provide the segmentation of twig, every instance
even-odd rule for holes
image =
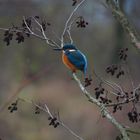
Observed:
[[[33,32],[32,33],[27,31],[23,31],[23,29],[19,30],[21,29],[14,29],[10,28],[10,31],[17,32],[28,34],[29,34],[38,38],[42,40],[47,40],[45,38]],[[9,29],[7,28],[0,28],[0,30],[7,31],[9,31]]]
[[[121,86],[114,82],[112,82],[105,80],[106,82],[113,85],[114,88],[114,86],[118,87],[118,88],[120,92],[120,94],[121,92],[124,96],[125,94]]]
[[[140,132],[134,130],[126,129],[126,131],[133,134],[140,135]]]
[[[33,17],[32,18],[37,24],[41,29],[41,32],[46,41],[46,43],[54,47],[58,47],[59,48],[60,47],[56,42],[52,40],[47,37],[41,24]]]
[[[69,26],[67,31],[70,39],[70,43],[73,44],[73,41],[70,30],[71,30],[71,26]]]
[[[23,15],[23,20],[25,24],[27,29],[28,29],[31,34],[35,33],[30,29],[30,28],[27,23],[25,17]]]
[[[132,97],[128,98],[128,99],[121,102],[113,103],[111,103],[107,105],[104,106],[108,107],[112,107],[113,106],[126,104],[130,102],[132,102],[136,100],[136,93],[138,97],[140,93],[140,91],[138,95],[136,92],[138,92],[136,91],[140,89],[140,84],[135,88],[133,89],[133,93],[134,92]]]
[[[116,83],[108,81],[102,78],[98,75],[97,74],[95,71],[93,71],[94,75],[103,83],[110,87],[116,91],[123,94],[119,95],[117,95],[117,94],[115,95],[120,96],[125,95],[123,90],[121,86]],[[114,93],[114,92],[113,91],[113,93]]]
[[[117,106],[121,105],[126,104],[135,100],[136,98],[135,97],[131,97],[131,98],[126,99],[128,100],[123,100],[122,102],[112,103],[105,105],[105,107],[110,107]]]
[[[60,38],[55,31],[51,29],[52,34],[61,42],[61,39]]]
[[[64,37],[66,30],[67,32],[68,26],[68,25],[71,19],[77,10],[86,0],[83,0],[78,4],[77,5],[73,11],[72,11],[65,24],[64,29],[61,36],[61,47],[65,46],[64,45]]]
[[[77,19],[81,17],[78,17],[76,18],[70,22],[69,27],[68,25],[67,30],[68,36],[69,34],[70,43],[73,44],[73,40],[71,34],[71,29]]]

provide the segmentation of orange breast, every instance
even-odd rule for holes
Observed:
[[[70,62],[67,57],[63,52],[62,54],[62,60],[65,65],[73,72],[76,72],[77,68],[72,64]]]

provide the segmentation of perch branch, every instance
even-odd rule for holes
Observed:
[[[121,133],[123,137],[124,140],[130,140],[124,127],[119,123],[117,121],[108,111],[106,107],[101,103],[97,100],[91,96],[91,95],[85,88],[82,84],[80,80],[78,78],[74,72],[73,75],[73,76],[75,80],[78,84],[78,86],[79,86],[81,90],[84,95],[85,96],[86,96],[88,100],[92,103],[93,103],[98,106],[101,110],[101,111],[106,118],[117,128],[118,128],[118,129]]]

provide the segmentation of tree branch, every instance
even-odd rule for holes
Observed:
[[[73,75],[73,76],[75,80],[78,84],[78,85],[80,88],[83,94],[84,95],[85,95],[90,102],[93,103],[98,106],[103,114],[116,128],[120,131],[122,135],[124,140],[130,140],[124,127],[119,123],[117,121],[108,111],[106,107],[101,103],[97,100],[91,96],[91,95],[85,88],[82,84],[80,80],[78,78],[74,72]]]
[[[61,36],[61,47],[65,46],[64,45],[64,36],[67,30],[70,30],[68,28],[69,25],[68,25],[73,16],[77,10],[86,0],[83,0],[78,4],[77,5],[73,11],[72,11],[65,24],[64,29]],[[68,35],[70,32],[68,31]],[[71,38],[70,39],[71,41]]]
[[[122,12],[118,5],[119,4],[113,1],[115,0],[106,0],[106,2],[108,6],[112,12],[113,15],[116,20],[120,23],[123,28],[127,33],[130,38],[131,42],[135,48],[140,49],[140,38],[136,31],[129,21],[128,20],[124,13]]]
[[[9,28],[11,29],[5,28],[0,28],[0,30],[5,31],[9,31],[10,29],[10,31],[23,33],[23,29],[19,30],[21,29],[17,29]],[[32,33],[27,31],[24,31],[25,34],[29,34],[38,38],[42,40],[47,40],[45,38],[33,32]]]
[[[48,104],[44,104],[44,106],[39,105],[36,103],[29,100],[26,100],[22,98],[17,98],[22,101],[33,105],[38,108],[42,111],[48,114],[50,116],[48,117],[54,118],[56,117],[51,113],[51,112],[48,106],[46,105]],[[60,125],[72,135],[79,140],[85,140],[83,138],[78,135],[71,129],[63,122],[58,119],[57,120],[57,121],[59,124]]]
[[[57,48],[61,47],[54,41],[48,38],[46,35],[42,25],[33,17],[31,18],[36,22],[34,23],[38,23],[36,24],[40,27],[41,31],[41,32],[43,36],[46,41],[47,44],[53,47],[59,47]],[[27,24],[26,23],[26,25],[27,25]],[[29,27],[29,29],[30,29],[30,28]]]

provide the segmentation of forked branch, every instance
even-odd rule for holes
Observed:
[[[69,31],[71,27],[70,28],[71,24],[70,26],[69,24],[73,16],[78,9],[86,0],[80,0],[82,1],[78,4],[77,5],[71,13],[67,20],[65,24],[64,29],[61,36],[61,47],[65,46],[64,45],[64,36],[67,31],[68,31],[69,36],[70,35],[70,31]],[[70,37],[71,42],[72,40],[71,35]]]

